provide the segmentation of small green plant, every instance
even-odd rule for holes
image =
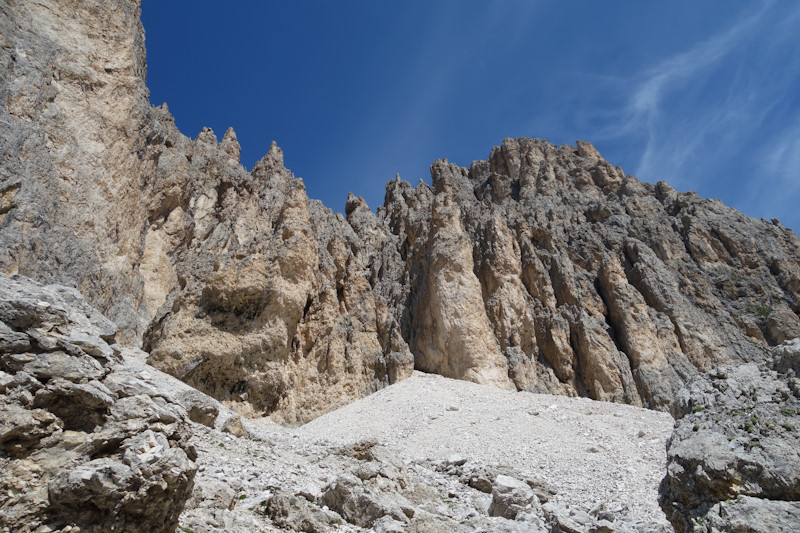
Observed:
[[[693,431],[697,432],[700,428],[699,424],[694,424],[693,429]]]
[[[769,316],[772,312],[772,308],[764,306],[753,304],[747,304],[746,308],[748,312],[757,316],[761,318],[765,318]]]
[[[749,279],[748,277],[743,275],[738,272],[734,271],[735,272],[732,272],[730,276],[730,280],[735,283],[739,283],[745,281]]]
[[[239,500],[243,500],[247,498],[247,495],[246,494],[242,494],[239,496]]]
[[[290,497],[289,503],[291,507],[297,507],[297,499],[293,497],[291,499]]]
[[[795,415],[795,411],[793,409],[783,408],[782,407],[781,412],[782,414],[786,416],[791,416]]]
[[[746,421],[743,428],[746,432],[750,433],[752,432],[754,428],[751,419],[750,419]]]
[[[193,533],[195,532],[191,529],[187,527],[179,526],[178,530],[179,529],[182,533]]]
[[[732,436],[728,436],[727,439],[729,441],[731,441],[735,438]]]
[[[697,413],[702,411],[703,410],[703,406],[697,405],[692,410],[693,413]]]
[[[329,522],[329,525],[334,526],[338,526],[342,524],[342,521],[339,519],[334,519]]]
[[[750,447],[753,448],[762,448],[762,446],[760,442],[756,441],[751,441],[750,443]]]
[[[794,428],[792,424],[784,423],[786,424],[782,424],[782,427],[787,430],[789,431],[793,431]]]
[[[219,443],[218,446],[224,448],[225,448],[225,447],[224,443]]]

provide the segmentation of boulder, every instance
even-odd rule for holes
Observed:
[[[499,475],[495,480],[492,487],[492,501],[488,510],[489,516],[497,516],[509,519],[515,519],[519,513],[531,510],[539,503],[532,489],[524,482],[514,478],[504,475]]]
[[[195,450],[188,444],[190,425],[183,407],[149,386],[132,378],[130,371],[103,338],[113,339],[114,326],[85,303],[75,291],[62,286],[43,286],[25,278],[0,274],[0,334],[14,350],[0,352],[0,495],[0,528],[24,532],[56,529],[71,525],[87,532],[117,531],[122,532],[152,531],[165,533],[174,531],[193,486]]]
[[[800,501],[800,385],[792,370],[785,374],[763,365],[748,364],[735,367],[722,367],[694,379],[679,395],[671,407],[677,423],[667,445],[667,471],[659,490],[659,503],[678,533],[714,526],[713,531],[757,531],[796,530],[799,523],[786,502]],[[787,361],[795,357],[798,343],[794,341],[776,348],[766,361],[773,367],[786,369]],[[756,509],[759,504],[764,507],[755,514],[766,516],[772,508],[789,510],[771,514],[771,519],[762,525],[755,520],[744,530],[737,524],[743,508]]]

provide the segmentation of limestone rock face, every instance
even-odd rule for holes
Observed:
[[[753,364],[726,366],[695,378],[678,396],[671,408],[677,422],[667,446],[667,471],[659,490],[659,503],[677,531],[748,531],[796,531],[800,514],[800,383],[793,368],[784,373]],[[772,367],[783,368],[787,360],[800,360],[800,338],[774,349],[769,360]]]
[[[385,204],[374,214],[359,196],[349,196],[343,217],[307,197],[302,181],[284,167],[282,152],[275,144],[249,173],[239,162],[240,147],[233,129],[219,139],[207,128],[191,140],[178,131],[166,106],[150,107],[145,82],[145,54],[138,0],[33,2],[13,0],[0,6],[0,189],[0,271],[71,286],[120,327],[115,340],[150,351],[150,363],[245,414],[290,422],[307,420],[410,375],[413,368],[503,388],[576,395],[665,409],[687,379],[716,365],[760,359],[762,348],[800,335],[800,241],[790,229],[749,218],[715,201],[641,182],[606,162],[589,143],[557,147],[540,140],[509,139],[467,169],[438,160],[431,166],[432,184],[413,187],[398,178],[388,183]]]
[[[352,224],[366,246],[374,290],[396,320],[419,369],[461,379],[530,391],[575,395],[665,409],[688,379],[721,363],[759,360],[764,346],[779,343],[800,333],[800,242],[794,233],[778,224],[748,218],[714,200],[703,200],[693,193],[678,193],[664,183],[645,184],[604,161],[589,143],[558,147],[536,139],[507,139],[484,161],[475,161],[466,169],[440,160],[431,165],[432,187],[422,182],[415,189],[399,178],[387,184],[386,205],[378,209],[377,224]]]
[[[0,161],[0,270],[74,286],[121,327],[117,339],[152,350],[152,364],[252,416],[273,413],[287,421],[306,420],[411,374],[414,361],[391,316],[378,308],[359,257],[360,241],[345,220],[307,197],[303,183],[284,168],[281,150],[275,144],[250,173],[239,164],[240,147],[232,128],[220,140],[207,128],[192,141],[180,133],[166,107],[152,108],[147,101],[143,39],[138,0],[119,0],[112,2],[60,2],[51,9],[35,3],[12,2],[0,9],[3,40],[0,58],[7,73],[0,82],[5,101],[0,122],[3,156]]]
[[[186,411],[171,398],[138,377],[122,362],[117,346],[109,346],[117,327],[84,302],[75,289],[59,286],[43,286],[22,277],[0,274],[0,490],[2,494],[0,529],[24,532],[52,531],[71,525],[88,532],[137,531],[172,532],[178,524],[178,517],[192,491],[196,453],[188,442],[190,433]]]
[[[284,168],[281,150],[275,144],[249,174],[232,159],[207,129],[191,144],[192,162],[203,166],[185,173],[198,179],[182,184],[182,195],[170,212],[148,229],[145,240],[158,243],[154,258],[173,257],[162,266],[175,279],[168,294],[154,290],[164,300],[152,305],[155,318],[145,335],[145,349],[151,352],[150,363],[250,415],[275,414],[275,418],[290,422],[306,420],[379,389],[411,371],[411,358],[398,359],[385,356],[391,345],[380,334],[375,299],[358,255],[358,238],[343,217],[308,199],[303,183]],[[182,174],[178,168],[164,168],[169,174]],[[408,348],[401,341],[396,346],[400,353]],[[154,279],[165,280],[155,266]]]
[[[139,20],[138,0],[33,2],[11,0],[0,7],[0,157],[0,271],[10,274],[18,273],[48,283],[72,285],[121,326],[120,339],[134,341],[143,331],[147,318],[138,266],[141,255],[141,229],[149,216],[147,205],[152,190],[145,169],[151,162],[143,157],[157,111],[150,109],[145,81],[144,33]]]

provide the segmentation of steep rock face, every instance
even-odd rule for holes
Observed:
[[[389,358],[390,344],[380,333],[376,303],[358,255],[358,238],[344,219],[307,197],[302,181],[293,177],[283,166],[282,152],[274,145],[249,174],[223,148],[234,144],[230,131],[219,145],[210,130],[204,131],[192,145],[191,164],[202,165],[186,174],[200,176],[181,185],[182,193],[169,212],[148,230],[145,241],[157,243],[153,258],[163,258],[164,251],[172,260],[153,267],[153,279],[175,279],[168,295],[160,291],[163,301],[145,338],[145,348],[152,353],[150,363],[252,416],[274,413],[276,418],[289,422],[308,419],[363,396],[411,373],[413,363],[402,340]],[[178,169],[164,167],[169,175],[184,175]]]
[[[44,281],[73,285],[120,326],[118,339],[153,350],[153,364],[251,415],[279,411],[285,421],[304,420],[360,397],[412,372],[411,355],[386,312],[378,325],[378,310],[357,255],[358,239],[344,219],[307,198],[303,184],[284,168],[280,150],[275,145],[250,174],[239,163],[240,146],[232,129],[220,141],[207,129],[192,141],[181,134],[165,106],[154,108],[147,103],[143,39],[138,0],[109,2],[61,2],[52,6],[31,2],[9,2],[0,7],[3,40],[0,59],[8,75],[0,79],[2,151],[0,171],[0,269],[9,274],[20,273]]]
[[[364,242],[374,243],[366,254],[374,290],[396,319],[420,369],[452,377],[534,391],[576,395],[665,409],[687,379],[720,363],[759,359],[763,345],[779,343],[800,333],[800,243],[793,232],[777,224],[751,219],[714,200],[703,200],[693,193],[678,193],[664,183],[646,184],[605,162],[589,143],[558,147],[535,139],[508,139],[485,161],[476,161],[467,169],[440,160],[431,165],[432,187],[422,183],[415,188],[399,179],[387,183],[386,207],[379,208],[374,225],[383,229],[381,242],[363,221],[352,225]]]
[[[248,173],[239,162],[240,147],[232,129],[220,140],[208,129],[192,140],[179,133],[166,106],[152,108],[146,99],[144,42],[137,0],[41,3],[12,1],[0,5],[0,102],[0,271],[73,286],[120,327],[117,339],[152,351],[151,363],[249,415],[271,414],[284,421],[306,420],[409,375],[413,368],[501,387],[573,395],[665,408],[686,379],[719,363],[761,358],[760,346],[778,343],[799,334],[800,244],[795,234],[777,224],[752,220],[718,202],[639,181],[609,164],[587,143],[558,148],[539,140],[510,140],[467,169],[438,160],[432,167],[433,184],[414,187],[398,179],[387,184],[386,205],[373,214],[360,197],[349,197],[344,218],[308,199],[302,181],[290,175],[276,146]]]
[[[172,532],[177,526],[179,515],[192,491],[196,453],[188,443],[190,432],[186,411],[176,401],[138,377],[136,372],[122,363],[117,346],[109,346],[117,327],[84,302],[75,289],[54,285],[45,287],[23,277],[0,274],[0,492],[0,529],[24,532],[52,531],[72,524],[85,532],[136,531]]]
[[[139,3],[131,0],[40,2],[10,0],[0,7],[0,139],[0,271],[75,286],[122,327],[121,338],[133,342],[142,332],[147,318],[142,303],[142,284],[136,268],[141,252],[141,228],[145,223],[149,191],[142,179],[146,162],[140,157],[148,136],[151,112],[145,85],[144,33],[139,20]]]
[[[677,424],[667,444],[667,471],[659,490],[659,503],[677,532],[751,532],[796,531],[800,514],[800,437],[798,422],[800,413],[800,381],[796,376],[800,368],[800,338],[775,348],[767,358],[769,365],[748,364],[735,367],[723,367],[696,378],[678,395],[671,410]]]

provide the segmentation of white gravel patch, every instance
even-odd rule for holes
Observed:
[[[560,490],[555,500],[586,511],[602,502],[608,507],[627,508],[627,518],[634,522],[667,523],[657,501],[657,487],[665,472],[665,443],[672,431],[673,420],[669,414],[624,405],[577,398],[508,391],[416,372],[412,377],[317,419],[295,430],[301,438],[343,445],[374,438],[407,460],[444,460],[454,455],[460,455],[471,461],[492,465],[506,465],[549,482]]]
[[[444,525],[435,531],[495,530],[500,531],[545,531],[527,522],[481,522],[479,515],[485,516],[492,496],[474,490],[436,467],[458,457],[473,466],[510,467],[524,479],[543,480],[558,491],[551,501],[560,506],[587,513],[601,504],[622,524],[639,532],[672,531],[657,503],[657,487],[665,472],[665,444],[674,424],[669,414],[585,399],[506,391],[417,372],[410,378],[299,427],[282,426],[268,421],[243,420],[249,436],[238,438],[196,424],[192,441],[199,453],[195,495],[182,516],[180,526],[196,533],[225,532],[279,531],[265,515],[265,504],[274,494],[318,494],[329,483],[358,467],[360,461],[342,454],[341,449],[364,440],[375,440],[396,454],[407,465],[409,480],[417,496],[430,493],[428,503],[420,503],[417,509],[438,514]],[[344,521],[325,530],[354,533],[365,530]]]

